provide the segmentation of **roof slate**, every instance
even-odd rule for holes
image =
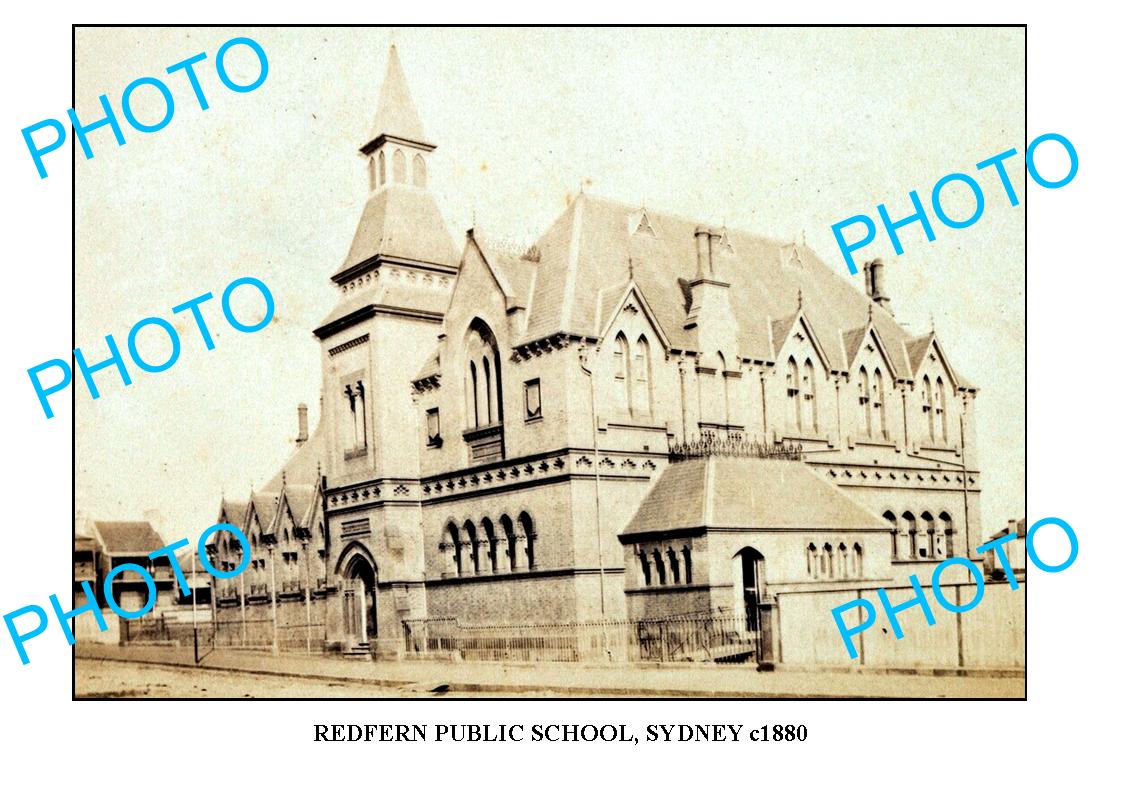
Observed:
[[[164,542],[148,522],[117,522],[95,521],[94,525],[107,553],[136,553],[145,555],[164,546]]]
[[[736,458],[714,456],[672,463],[661,475],[626,528],[625,533],[701,528],[742,528],[750,530],[881,530],[885,525],[884,520],[852,500],[841,490],[821,478],[808,466],[801,462],[772,459]]]
[[[683,327],[689,307],[689,284],[697,272],[695,232],[699,222],[646,209],[654,234],[632,234],[630,221],[639,208],[582,193],[572,202],[536,244],[541,256],[531,297],[525,337],[529,341],[560,332],[596,337],[598,309],[603,310],[602,292],[628,281],[629,271],[666,332],[672,346],[692,351],[693,336]],[[803,312],[830,360],[838,364],[846,359],[839,333],[865,326],[870,313],[868,297],[821,261],[810,249],[732,229],[724,231],[733,251],[718,246],[714,253],[716,278],[731,283],[730,302],[740,327],[741,357],[770,361],[774,355],[770,332],[787,331],[798,312],[801,292]],[[909,337],[885,309],[874,304],[873,321],[899,374],[911,373],[902,344]],[[781,263],[782,251],[788,250],[790,266]],[[785,341],[775,339],[777,349]]]

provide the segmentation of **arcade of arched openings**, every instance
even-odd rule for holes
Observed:
[[[468,518],[460,523],[450,520],[446,525],[440,547],[443,563],[443,577],[463,577],[535,570],[535,547],[537,533],[534,522],[528,513],[523,511],[513,520],[505,513],[493,521],[490,517],[484,517],[477,522]]]
[[[891,554],[893,560],[928,560],[952,558],[956,555],[954,542],[955,530],[951,515],[944,510],[934,514],[930,511],[923,511],[918,514],[910,510],[906,510],[899,515],[887,510],[881,515],[894,529],[891,535]]]

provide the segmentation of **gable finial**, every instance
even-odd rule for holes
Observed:
[[[286,470],[282,469],[282,484],[283,490],[287,485],[287,475]]]
[[[935,327],[934,313],[930,312],[929,315],[930,328],[930,332],[934,334],[936,330]]]
[[[803,307],[803,299],[802,286],[800,285],[797,290],[797,309],[802,311]]]
[[[873,304],[872,300],[868,302],[868,316],[867,320],[869,326],[873,324]]]
[[[806,242],[806,232],[804,228],[802,231],[801,229],[801,237],[802,245],[805,249],[807,245]]]
[[[634,282],[634,262],[630,254],[628,257],[628,266],[629,280]]]

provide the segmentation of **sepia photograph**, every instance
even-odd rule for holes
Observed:
[[[74,699],[594,699],[598,698],[1019,699],[1026,698],[1026,211],[1026,32],[1024,27],[485,28],[481,27],[78,27],[74,28],[74,489],[73,606],[99,606],[74,617]]]

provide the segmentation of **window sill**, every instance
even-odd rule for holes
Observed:
[[[344,461],[350,461],[365,458],[368,451],[366,447],[359,448],[348,450],[344,452]]]
[[[525,424],[532,424],[540,422],[543,420],[543,416],[540,414],[533,417],[529,417],[525,418]]]

